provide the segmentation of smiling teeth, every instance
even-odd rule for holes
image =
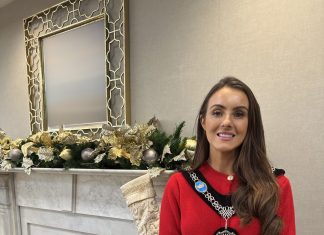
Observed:
[[[233,134],[229,134],[219,133],[218,136],[226,138],[230,138],[235,136]]]

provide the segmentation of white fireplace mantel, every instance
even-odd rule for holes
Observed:
[[[136,226],[133,223],[133,219],[121,193],[120,187],[124,184],[148,172],[144,170],[121,170],[99,169],[58,169],[34,168],[29,176],[21,168],[16,168],[9,171],[0,171],[0,235],[94,235],[128,235],[137,234]],[[173,171],[166,171],[152,181],[157,194],[157,200],[160,202],[165,184],[168,178]]]

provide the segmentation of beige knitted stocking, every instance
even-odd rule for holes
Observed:
[[[122,193],[131,212],[134,218],[138,231],[138,235],[158,235],[159,225],[159,206],[155,198],[156,195],[151,178],[149,174],[145,174],[121,186]]]

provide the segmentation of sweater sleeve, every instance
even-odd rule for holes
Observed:
[[[280,203],[279,207],[278,212],[279,217],[281,217],[283,222],[283,228],[281,234],[282,235],[296,235],[295,219],[294,206],[292,192],[291,186],[289,180],[284,176],[280,176],[279,178],[278,176],[278,181],[280,188]]]
[[[160,216],[160,220],[159,235],[181,235],[180,220],[179,194],[179,185],[176,176],[179,173],[175,173],[177,174],[172,175],[169,180],[165,187],[163,196],[161,204]]]

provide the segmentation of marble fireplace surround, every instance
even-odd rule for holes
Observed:
[[[146,173],[146,170],[127,170],[73,169],[66,170],[62,169],[54,169],[36,168],[32,170],[31,175],[27,175],[22,169],[16,168],[8,172],[0,171],[0,235],[95,235],[126,235],[137,234],[136,226],[133,222],[132,216],[121,193],[120,187],[124,184]],[[160,202],[165,184],[170,175],[174,171],[166,171],[152,181],[157,194],[157,200]]]

